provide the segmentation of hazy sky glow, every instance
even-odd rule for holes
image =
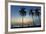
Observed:
[[[29,13],[30,9],[36,10],[34,9],[39,8],[40,9],[42,7],[32,6],[19,6],[11,5],[11,18],[13,22],[17,21],[15,22],[19,21],[18,22],[20,21],[21,23],[22,19],[21,21],[22,17],[19,13],[19,11],[21,8],[25,8],[26,13],[27,12],[25,17],[24,18],[26,23],[26,19],[33,21],[32,20],[30,15],[29,17]],[[19,20],[18,21],[18,19],[19,19]]]

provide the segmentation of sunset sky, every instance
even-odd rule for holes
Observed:
[[[34,6],[19,6],[11,5],[11,21],[14,23],[18,23],[16,22],[21,23],[22,23],[22,16],[19,14],[19,10],[22,8],[25,8],[26,13],[27,12],[25,17],[23,19],[24,19],[24,23],[28,22],[29,21],[30,22],[31,21],[32,23],[33,19],[32,21],[32,16],[29,16],[29,13],[30,9],[36,10],[34,9],[39,8],[40,10],[40,7]]]

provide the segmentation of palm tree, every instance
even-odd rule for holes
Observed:
[[[29,13],[29,15],[32,15],[33,17],[34,12],[33,14],[32,8]]]
[[[40,10],[41,9],[36,8],[35,11],[36,18],[37,16],[38,18],[39,24],[41,22],[40,15],[41,15]]]
[[[33,17],[34,15],[34,13],[32,9],[30,9],[29,14],[29,16],[32,15],[33,23],[33,25],[35,25]]]
[[[22,28],[23,26],[23,19],[25,15],[26,17],[26,13],[25,8],[22,8],[19,12],[19,13],[22,17]]]
[[[36,9],[35,11],[35,15],[38,16],[40,16],[40,12],[38,11],[41,9]]]

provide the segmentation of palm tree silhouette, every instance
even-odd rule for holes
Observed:
[[[21,8],[21,10],[19,12],[22,17],[22,28],[23,26],[23,19],[25,15],[26,17],[26,13],[25,8]]]
[[[33,22],[33,25],[37,25],[34,23],[34,17],[33,16],[38,16],[40,22],[40,18],[39,17],[41,13],[38,11],[41,10],[37,8],[37,10],[36,8],[34,13],[32,9],[30,9],[29,14],[29,16],[32,15]]]
[[[38,16],[42,13],[39,12],[40,9],[36,9],[35,11],[35,15]]]
[[[29,15],[32,15],[33,17],[34,12],[33,14],[32,8],[29,13]]]
[[[41,9],[36,8],[35,11],[35,15],[38,19],[39,23],[41,22],[40,15],[41,15],[40,10]]]
[[[34,15],[34,13],[32,9],[30,9],[29,14],[29,16],[32,15],[33,23],[32,21],[33,25],[35,25],[33,17]]]

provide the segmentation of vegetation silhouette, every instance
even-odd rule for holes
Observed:
[[[40,19],[41,15],[41,11],[40,13],[41,9],[36,8],[35,11],[35,15],[39,18],[39,22],[41,22],[41,17]]]
[[[35,25],[33,17],[34,15],[34,13],[32,9],[30,9],[29,14],[29,16],[32,15],[33,23],[32,21],[33,25]]]
[[[35,14],[36,16],[40,16],[41,13],[38,11],[41,9],[35,9]]]
[[[21,10],[19,10],[19,13],[22,17],[22,28],[23,26],[23,19],[25,15],[26,17],[26,13],[25,8],[21,8]]]

